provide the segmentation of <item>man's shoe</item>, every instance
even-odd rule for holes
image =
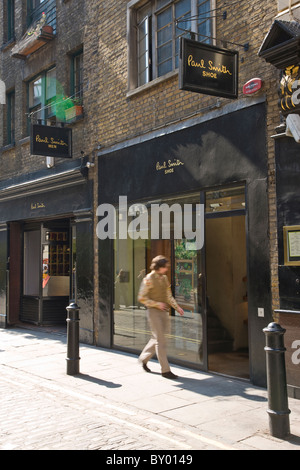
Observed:
[[[146,372],[151,373],[151,371],[148,367],[146,363],[143,362],[142,365],[143,368]]]
[[[162,375],[164,378],[173,379],[177,379],[178,377],[178,376],[174,374],[170,371],[168,372],[162,373]]]

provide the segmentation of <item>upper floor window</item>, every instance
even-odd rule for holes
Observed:
[[[14,11],[15,5],[15,1],[13,0],[7,0],[6,5],[7,3],[7,41],[9,41],[13,39],[14,38],[15,30],[15,15]]]
[[[44,72],[38,76],[33,80],[29,82],[28,88],[29,96],[29,114],[32,119],[37,120],[39,119],[43,121],[48,120],[55,120],[56,118],[55,99],[56,101],[56,69],[52,68],[51,70]]]
[[[211,42],[212,31],[211,12],[213,0],[151,0],[141,5],[140,1],[133,0],[128,4],[129,24],[129,46],[130,82],[129,87],[132,89],[149,82],[154,79],[162,76],[178,68],[179,64],[179,36],[189,37],[192,32],[200,42]]]
[[[27,27],[31,26],[35,22],[45,21],[45,24],[49,25],[53,27],[54,34],[56,30],[56,0],[27,0]]]
[[[80,52],[77,53],[72,56],[71,67],[71,94],[75,99],[82,100],[83,96],[83,53],[81,49]]]
[[[4,44],[13,40],[14,40],[15,36],[15,0],[4,0],[3,3],[3,40]]]
[[[16,92],[12,91],[6,94],[6,143],[7,145],[16,143],[15,142],[15,93]]]

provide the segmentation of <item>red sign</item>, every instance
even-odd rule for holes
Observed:
[[[260,78],[256,78],[249,80],[243,87],[243,92],[245,95],[249,95],[255,93],[261,89],[262,87],[263,82],[262,81]]]

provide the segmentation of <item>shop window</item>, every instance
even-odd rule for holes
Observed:
[[[43,293],[43,297],[58,296],[69,296],[70,276],[70,256],[69,231],[53,231],[45,229],[43,232],[43,248],[42,263],[43,279],[42,283]]]
[[[129,40],[130,68],[129,72],[130,78],[130,89],[144,85],[177,69],[179,65],[179,40],[180,36],[190,37],[191,33],[199,41],[210,43],[212,34],[211,6],[212,0],[180,0],[176,1],[164,0],[151,0],[139,8],[140,2],[134,1],[129,3]]]
[[[13,145],[15,142],[15,92],[13,91],[9,93],[8,92],[6,99],[7,108],[6,119],[6,134],[7,132],[6,140],[6,144],[9,145]]]
[[[46,120],[55,121],[56,119],[55,113],[56,85],[56,69],[54,68],[50,70],[41,74],[29,83],[28,87],[29,97],[29,117],[33,120],[37,120],[48,121]]]
[[[142,280],[149,271],[151,260],[156,256],[162,254],[170,260],[170,268],[168,272],[168,278],[175,298],[178,303],[185,311],[185,316],[181,317],[170,308],[170,334],[168,335],[170,356],[183,358],[189,362],[199,364],[203,363],[202,339],[203,335],[203,306],[201,277],[203,266],[202,251],[198,249],[194,239],[187,238],[189,231],[184,228],[184,220],[191,219],[191,229],[195,232],[196,224],[196,215],[200,201],[199,193],[161,201],[163,207],[177,205],[179,219],[171,212],[176,207],[172,208],[170,214],[165,214],[159,218],[159,238],[152,238],[150,233],[152,228],[157,226],[157,220],[152,208],[156,206],[157,202],[149,202],[145,205],[137,203],[132,206],[134,216],[129,208],[127,221],[129,234],[137,221],[135,218],[138,212],[140,218],[143,214],[148,225],[147,233],[142,231],[146,229],[142,221],[139,227],[141,237],[136,238],[132,235],[125,239],[119,237],[118,226],[114,248],[114,342],[115,346],[141,350],[149,339],[151,334],[147,321],[146,308],[138,302],[138,293]],[[118,212],[117,220],[124,221],[123,213]]]

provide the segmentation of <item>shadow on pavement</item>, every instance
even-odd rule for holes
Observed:
[[[104,386],[108,388],[116,388],[123,387],[121,386],[123,385],[112,382],[107,381],[90,376],[91,375],[85,374],[80,373],[76,375],[77,378],[91,382],[99,385]]]

